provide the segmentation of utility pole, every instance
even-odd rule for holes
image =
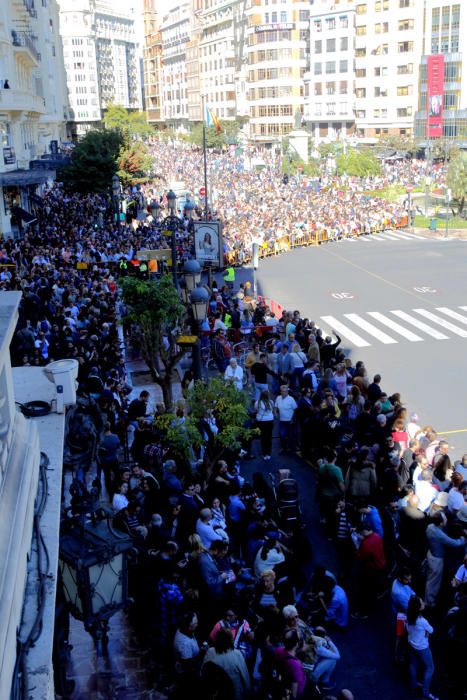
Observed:
[[[452,197],[452,193],[450,188],[446,188],[446,196],[445,200],[446,210],[445,232],[445,234],[446,239],[448,237],[449,229],[449,205]]]

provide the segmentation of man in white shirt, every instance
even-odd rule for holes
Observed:
[[[294,398],[289,395],[289,387],[285,384],[280,387],[280,395],[276,398],[275,405],[275,410],[276,414],[279,418],[280,424],[280,432],[281,452],[286,452],[291,450],[294,446],[295,441],[293,421],[294,415],[297,408],[297,404]]]
[[[242,367],[238,365],[236,358],[231,358],[229,364],[226,369],[224,373],[224,378],[226,382],[232,384],[240,391],[243,389],[243,379],[244,373]]]
[[[418,480],[414,482],[415,492],[419,499],[419,509],[426,512],[439,493],[437,489],[433,485],[431,479],[431,471],[425,468],[422,472]]]
[[[196,524],[196,532],[201,539],[203,546],[210,550],[212,542],[226,539],[226,533],[214,528],[212,518],[213,517],[212,512],[209,508],[203,508],[200,512],[200,516]]]
[[[418,424],[419,416],[415,413],[410,413],[410,420],[407,427],[407,431],[410,439],[417,437],[417,434],[422,430],[420,425]]]

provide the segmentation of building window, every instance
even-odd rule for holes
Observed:
[[[322,73],[322,63],[315,63],[314,66],[314,75],[321,75]]]
[[[315,54],[321,54],[322,52],[322,41],[320,40],[315,40],[315,46],[314,50]]]
[[[330,38],[326,40],[326,51],[329,52],[335,52],[336,50],[336,41],[334,38]]]
[[[340,50],[343,51],[347,51],[348,49],[348,37],[341,37],[340,42]]]
[[[398,45],[398,53],[412,52],[413,50],[413,42],[411,41],[407,41],[403,42],[399,42]]]
[[[406,96],[412,93],[410,87],[412,86],[398,86],[397,89],[397,96]]]
[[[342,28],[348,28],[348,17],[345,15],[339,17],[339,21],[341,29]]]
[[[397,111],[397,117],[408,117],[412,116],[412,108],[410,107],[407,107],[403,108],[398,108]]]
[[[326,74],[336,73],[336,62],[334,61],[327,61],[326,64]]]
[[[355,91],[356,97],[361,99],[366,97],[366,88],[357,88]]]
[[[374,96],[377,97],[387,97],[388,93],[388,89],[386,88],[382,88],[378,86],[374,88]]]
[[[401,9],[410,7],[412,3],[412,0],[399,0],[399,6]]]
[[[373,118],[379,118],[380,116],[380,109],[374,109],[373,112]]]
[[[341,95],[345,95],[348,94],[348,85],[347,81],[340,81],[340,85],[339,92]]]
[[[366,35],[366,27],[365,25],[361,25],[356,27],[356,34],[357,36],[361,36]]]
[[[355,73],[357,78],[361,78],[366,77],[366,69],[364,68],[359,68],[361,69],[356,69]]]
[[[367,12],[367,5],[365,4],[360,4],[356,6],[356,13],[359,14],[366,14]]]
[[[326,104],[327,110],[327,115],[335,115],[336,113],[336,104],[335,102],[331,102]]]
[[[397,74],[401,75],[408,74],[412,74],[413,72],[413,64],[407,64],[405,65],[401,65],[397,66]]]
[[[365,119],[366,117],[366,110],[357,110],[356,113],[356,117],[360,119]]]
[[[335,18],[326,18],[326,29],[329,30],[334,30],[336,27],[336,22]]]
[[[314,95],[319,96],[323,95],[322,94],[322,83],[315,83],[314,88]]]
[[[335,93],[335,82],[327,82],[326,85],[326,94],[330,95],[334,95]]]
[[[407,19],[405,20],[400,20],[398,23],[398,31],[403,31],[412,30],[414,27],[414,20],[412,19]]]
[[[454,93],[445,93],[444,96],[444,109],[449,110],[457,109],[457,95]]]
[[[314,31],[317,32],[321,32],[322,30],[322,24],[321,20],[315,20],[314,23]]]
[[[340,73],[344,73],[348,71],[348,61],[346,60],[340,60],[339,63],[339,71]]]
[[[355,52],[355,54],[357,58],[364,57],[366,56],[366,48],[357,48]]]
[[[309,17],[309,11],[307,10],[300,10],[299,13],[299,20],[302,21],[308,21]]]

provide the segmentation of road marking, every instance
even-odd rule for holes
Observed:
[[[350,314],[344,314],[344,316],[371,335],[382,342],[384,344],[396,344],[399,342],[393,338],[382,331],[381,331],[375,326],[359,316],[360,315],[352,313]]]
[[[361,234],[358,239],[359,241],[364,242],[371,242],[367,234]]]
[[[383,242],[385,241],[378,236],[380,235],[372,235],[368,236],[369,240],[374,241]]]
[[[466,325],[467,325],[467,317],[460,314],[446,307],[437,307],[437,309],[436,310],[441,312],[457,321]]]
[[[324,316],[320,317],[325,323],[327,325],[334,329],[344,336],[354,344],[358,347],[369,347],[371,343],[369,343],[354,332],[345,325],[336,319],[332,316]]]
[[[402,234],[398,232],[391,232],[391,235],[397,238],[398,239],[407,240],[411,240],[411,239],[410,235],[406,234]]]
[[[367,312],[371,317],[390,328],[401,335],[408,340],[412,342],[416,342],[423,341],[423,338],[422,338],[411,331],[405,328],[396,322],[388,318],[382,314],[378,312]]]
[[[461,337],[467,338],[467,331],[459,327],[428,311],[424,309],[413,309],[414,312],[419,314],[423,316],[433,322]]]
[[[348,292],[343,291],[341,292],[335,292],[331,294],[332,297],[338,300],[349,300],[354,298],[354,295]]]
[[[432,337],[438,340],[445,339],[449,339],[447,336],[432,328],[426,324],[411,316],[403,311],[399,310],[391,310],[391,313],[405,321],[410,324],[423,331]]]
[[[467,428],[463,428],[465,429],[461,429],[446,431],[437,431],[438,433],[438,435],[444,435],[455,434],[460,433],[467,432]]]
[[[381,233],[380,232],[379,237],[385,240],[399,241],[398,240],[398,239],[392,235],[390,234],[385,233]]]

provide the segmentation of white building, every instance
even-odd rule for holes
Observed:
[[[311,129],[315,140],[329,139],[333,140],[346,134],[352,134],[355,126],[355,9],[353,3],[347,2],[338,5],[332,0],[327,0],[310,6],[310,30],[309,69],[304,77],[305,97],[304,120]]]
[[[444,54],[444,94],[443,117],[443,136],[449,139],[467,142],[467,72],[465,62],[467,51],[467,5],[459,0],[427,0],[424,17],[423,40],[423,55],[421,60],[418,110],[415,116],[415,134],[417,138],[425,140],[427,134],[426,119],[427,89],[427,57],[431,54]]]
[[[247,21],[245,0],[206,0],[200,16],[200,34],[199,53],[201,94],[205,96],[206,101],[217,117],[228,120],[247,113],[246,94],[246,31]]]
[[[309,20],[310,4],[299,0],[272,1],[258,0],[251,0],[247,11],[248,21],[247,35],[248,41],[248,93],[250,136],[255,142],[272,143],[277,142],[293,128],[295,115],[297,111],[303,114],[304,104],[304,85],[303,80],[306,68],[309,37]]]
[[[170,12],[163,17],[160,27],[162,46],[162,114],[163,120],[169,127],[186,129],[188,125],[189,114],[188,101],[187,68],[186,62],[187,56],[187,46],[191,39],[193,24],[193,7],[191,2],[185,2],[172,8]]]
[[[65,64],[73,135],[81,135],[101,121],[103,111],[111,102],[129,109],[142,109],[141,79],[139,63],[134,11],[120,0],[59,0],[60,8],[60,30],[63,40]]]
[[[417,104],[419,63],[422,52],[423,22],[423,2],[419,0],[369,0],[356,4],[355,49],[356,68],[355,72],[356,78],[355,85],[356,131],[358,136],[365,139],[388,135],[409,136],[413,134],[414,115]]]
[[[67,117],[67,102],[62,47],[58,29],[58,8],[56,0],[35,4],[30,0],[4,0],[0,4],[0,141],[2,150],[0,154],[0,235],[11,235],[12,231],[21,226],[22,212],[32,212],[33,198],[39,194],[46,180],[54,176],[53,170],[31,169],[31,163],[46,154],[56,153],[65,135],[65,124]],[[10,89],[4,87],[5,79]]]

